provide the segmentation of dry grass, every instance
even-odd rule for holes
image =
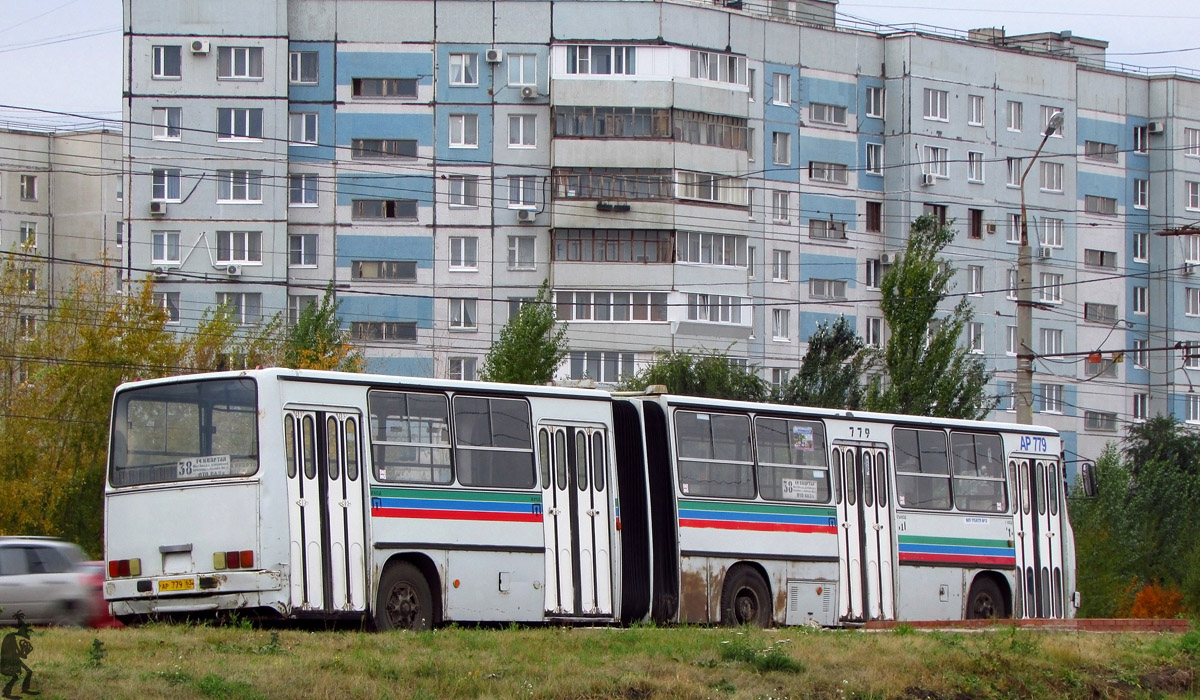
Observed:
[[[224,698],[239,700],[306,698],[530,698],[534,699],[767,698],[923,698],[965,700],[972,698],[1087,698],[1196,697],[1200,632],[1177,635],[1055,633],[1004,629],[979,633],[919,632],[903,627],[891,632],[823,631],[792,629],[763,631],[689,627],[609,629],[444,629],[422,634],[249,629],[222,627],[150,625],[142,628],[101,630],[39,629],[33,635],[34,650],[29,659],[43,698],[171,699]]]

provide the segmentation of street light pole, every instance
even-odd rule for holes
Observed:
[[[1018,252],[1017,307],[1017,354],[1016,415],[1018,424],[1032,424],[1033,388],[1033,361],[1034,357],[1032,335],[1033,292],[1032,279],[1032,252],[1029,239],[1024,187],[1026,178],[1050,136],[1061,129],[1063,124],[1063,112],[1056,112],[1048,120],[1040,144],[1021,175],[1019,183],[1020,197],[1020,243]]]

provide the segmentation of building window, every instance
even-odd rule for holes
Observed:
[[[866,116],[876,118],[884,118],[885,114],[885,102],[886,92],[884,87],[868,86],[866,89]]]
[[[20,286],[26,293],[36,293],[38,290],[38,270],[34,268],[20,268],[19,272]]]
[[[874,175],[882,175],[884,166],[884,152],[882,144],[874,143],[868,143],[866,146],[866,173]]]
[[[1190,210],[1200,210],[1200,182],[1195,182],[1189,181],[1187,184],[1187,203],[1186,208]]]
[[[536,115],[532,114],[509,115],[509,148],[536,148]]]
[[[1148,314],[1148,287],[1144,286],[1134,286],[1132,298],[1132,311],[1136,314]]]
[[[809,177],[811,181],[838,184],[848,184],[848,168],[845,164],[811,161],[809,164]]]
[[[20,175],[19,179],[20,199],[26,201],[36,201],[38,197],[37,176],[33,175]]]
[[[1063,333],[1061,329],[1057,328],[1042,328],[1042,355],[1057,356],[1062,354],[1063,344]]]
[[[1015,383],[1011,381],[1002,381],[998,383],[998,397],[999,401],[997,405],[998,409],[1010,412],[1015,411],[1015,396],[1016,392]]]
[[[454,148],[478,148],[478,115],[472,114],[450,114],[449,119],[449,147]]]
[[[319,80],[319,54],[315,51],[290,51],[289,56],[289,81],[293,84],[317,84]]]
[[[311,306],[317,303],[317,295],[288,295],[288,303],[287,320],[289,325],[293,326],[297,324],[302,313]]]
[[[1185,314],[1188,316],[1200,316],[1200,288],[1189,287],[1185,289]]]
[[[1140,262],[1146,262],[1148,259],[1148,244],[1149,238],[1147,232],[1135,232],[1133,235],[1133,260]]]
[[[882,202],[874,201],[866,201],[866,222],[865,227],[867,232],[876,233],[882,232]]]
[[[1006,184],[1010,187],[1019,187],[1022,175],[1022,158],[1006,158],[1007,172],[1007,177]]]
[[[218,263],[260,263],[262,260],[261,231],[217,231],[217,254],[216,258]]]
[[[790,193],[786,191],[780,191],[776,190],[772,192],[772,220],[778,223],[787,223],[790,219]]]
[[[714,252],[706,248],[698,249],[702,234],[682,232],[678,251],[674,251],[671,242],[671,230],[623,229],[583,229],[559,228],[552,233],[552,260],[569,262],[672,263],[672,253],[676,252],[679,262],[701,262],[698,256],[705,255],[702,262],[709,263],[713,261]],[[719,250],[714,253],[719,258],[723,252]]]
[[[744,178],[728,177],[712,174],[680,170],[675,172],[676,196],[682,199],[691,199],[738,206],[744,206],[746,202],[746,182]],[[654,182],[647,182],[644,176],[638,186],[639,190],[654,190]]]
[[[352,201],[351,217],[355,220],[386,219],[394,219],[415,221],[418,217],[418,208],[416,200],[389,200],[357,199]]]
[[[1017,352],[1018,341],[1017,326],[1009,325],[1006,328],[1006,356],[1016,356]]]
[[[846,298],[846,282],[842,280],[824,279],[814,278],[809,280],[809,292],[810,298],[819,299],[842,300]]]
[[[1148,394],[1144,393],[1138,393],[1133,395],[1132,400],[1132,405],[1133,421],[1142,422],[1146,420],[1148,416]]]
[[[968,124],[972,126],[983,126],[985,122],[985,106],[984,97],[979,95],[969,95],[969,109]]]
[[[418,80],[414,78],[352,78],[352,98],[379,98],[416,99],[418,95]]]
[[[263,47],[218,47],[218,79],[263,79]]]
[[[1085,143],[1085,155],[1086,159],[1116,163],[1118,159],[1118,150],[1116,144],[1110,143],[1087,140]]]
[[[261,171],[253,170],[217,170],[218,193],[217,198],[218,202],[261,203]]]
[[[968,182],[976,183],[980,183],[984,182],[984,153],[980,152],[968,151],[968,173],[967,178]]]
[[[508,85],[513,86],[535,86],[537,82],[537,58],[535,54],[509,54],[507,59],[508,71]]]
[[[1015,101],[1007,101],[1007,130],[1021,132],[1023,125],[1023,103]]]
[[[181,46],[160,45],[152,47],[152,78],[157,79],[177,79],[181,77]]]
[[[924,106],[923,117],[927,119],[942,121],[948,121],[948,92],[943,90],[924,88]]]
[[[417,278],[417,261],[401,260],[351,260],[351,273],[352,279],[361,280],[385,280],[409,282],[415,282]]]
[[[930,215],[934,217],[940,225],[945,226],[948,222],[948,205],[943,205],[927,203],[922,205],[922,215]]]
[[[783,73],[773,73],[773,90],[772,103],[776,105],[787,106],[791,105],[791,84],[790,75]]]
[[[156,291],[152,293],[155,306],[162,309],[164,314],[166,323],[175,324],[180,323],[180,314],[179,310],[180,302],[180,292],[160,292]]]
[[[770,382],[773,389],[778,390],[782,390],[789,380],[789,370],[785,368],[770,368]]]
[[[536,268],[536,238],[532,236],[508,236],[508,270],[528,270]]]
[[[967,268],[968,284],[968,294],[973,295],[982,295],[984,284],[983,280],[984,272],[983,266],[977,265],[969,265]]]
[[[883,345],[883,319],[880,317],[867,317],[865,329],[864,341],[867,346],[880,349]]]
[[[449,85],[454,86],[478,86],[478,54],[472,53],[453,53],[449,55],[450,71]]]
[[[1099,267],[1109,269],[1115,269],[1117,262],[1117,256],[1115,252],[1095,249],[1085,249],[1084,264],[1091,267]]]
[[[1135,208],[1144,209],[1148,208],[1148,180],[1144,179],[1134,179],[1134,188],[1133,205]]]
[[[785,282],[789,280],[789,264],[790,252],[785,250],[773,250],[772,261],[772,281],[781,282]]]
[[[1019,213],[1008,214],[1008,225],[1006,242],[1012,244],[1020,244],[1022,239],[1021,233],[1022,221]]]
[[[176,107],[152,108],[152,139],[157,140],[181,140],[181,107]]]
[[[772,309],[772,339],[778,341],[787,341],[789,337],[790,310],[786,309]]]
[[[374,322],[351,322],[350,327],[351,338],[356,341],[409,342],[417,342],[417,322]]]
[[[1085,303],[1084,317],[1085,321],[1109,325],[1116,323],[1117,319],[1118,310],[1116,305],[1096,303]]]
[[[303,234],[289,234],[288,238],[289,246],[289,267],[317,267],[317,233],[305,233]]]
[[[688,320],[693,321],[742,325],[742,313],[743,299],[739,297],[723,295],[698,293],[688,293]]]
[[[554,293],[555,303],[555,316],[560,321],[645,322],[667,322],[667,292],[620,292],[560,291]]]
[[[1041,178],[1040,189],[1044,191],[1061,193],[1063,190],[1063,163],[1044,161],[1040,163],[1040,174]]]
[[[447,176],[448,192],[448,204],[452,207],[458,207],[473,208],[478,206],[478,175],[453,174]]]
[[[259,108],[217,108],[217,140],[235,140],[240,139],[259,140],[263,139],[263,110]]]
[[[589,379],[602,383],[616,383],[628,376],[634,374],[634,354],[629,352],[607,351],[571,351],[568,356],[569,377],[574,380]]]
[[[1042,245],[1048,247],[1059,248],[1063,248],[1063,225],[1064,223],[1062,219],[1046,217],[1042,219],[1043,225],[1043,236]]]
[[[318,202],[318,175],[314,173],[289,174],[289,206],[316,206]]]
[[[316,112],[289,113],[289,140],[292,145],[318,145],[318,116]]]
[[[811,123],[844,126],[847,124],[847,110],[845,106],[817,103],[811,103],[809,109]]]
[[[747,80],[746,71],[746,57],[729,54],[692,50],[690,54],[690,77],[701,80],[738,85],[745,85]]]
[[[1188,369],[1200,369],[1200,343],[1194,342],[1185,342],[1182,343],[1180,348],[1183,352],[1183,357],[1184,367]]]
[[[1190,394],[1187,397],[1187,408],[1186,423],[1200,423],[1200,395]]]
[[[1040,135],[1045,135],[1045,129],[1055,114],[1062,114],[1065,119],[1065,112],[1060,106],[1041,105]],[[1063,134],[1063,129],[1059,128],[1049,137],[1056,138],[1062,138]]]
[[[1117,215],[1117,200],[1113,198],[1104,197],[1092,195],[1085,195],[1085,211],[1089,213],[1105,215]]]
[[[968,222],[969,238],[977,240],[982,239],[984,227],[983,220],[983,210],[979,209],[968,209]]]
[[[867,289],[878,289],[882,279],[882,268],[881,261],[876,258],[872,258],[865,261],[864,274],[864,283]]]
[[[536,208],[536,176],[522,175],[511,175],[507,177],[509,193],[509,208],[526,209]]]
[[[1061,413],[1063,406],[1063,386],[1058,384],[1041,384],[1042,412],[1049,413]]]
[[[677,231],[676,262],[735,267],[747,267],[747,237],[742,235],[684,231]],[[647,255],[650,260],[654,262],[654,257]]]
[[[1200,263],[1200,234],[1190,234],[1182,237],[1184,252],[1184,256],[1185,262],[1192,264]]]
[[[1115,432],[1117,428],[1117,418],[1116,414],[1112,413],[1092,411],[1085,411],[1085,429],[1094,431]]]
[[[1184,155],[1192,157],[1200,157],[1200,129],[1192,128],[1184,128]]]
[[[1133,356],[1132,360],[1135,367],[1144,369],[1148,367],[1148,341],[1144,339],[1133,339]]]
[[[472,331],[477,330],[476,313],[476,299],[450,299],[449,324],[450,329]]]
[[[180,231],[152,231],[152,264],[179,264],[181,260],[180,247]]]
[[[418,142],[414,139],[351,139],[351,158],[355,160],[389,159],[416,160],[418,151]]]
[[[827,219],[813,219],[809,221],[809,236],[813,239],[836,240],[846,240],[846,234],[845,222]]]
[[[1040,289],[1041,301],[1048,303],[1062,303],[1062,287],[1063,275],[1056,273],[1041,273],[1041,282]]]
[[[985,349],[984,332],[984,324],[981,322],[969,322],[967,325],[967,343],[970,354],[983,354]]]
[[[772,132],[772,162],[776,165],[790,165],[791,161],[790,140],[790,134],[785,132]]]
[[[584,45],[567,45],[567,72],[571,74],[594,75],[636,75],[636,46]]]
[[[158,201],[179,202],[181,195],[181,173],[180,169],[168,168],[170,169],[152,169],[152,200]]]
[[[477,237],[471,236],[465,237],[449,237],[449,266],[450,270],[473,271],[478,270],[477,251]]]
[[[924,173],[941,178],[948,178],[948,149],[939,147],[929,146],[924,146]]]
[[[448,360],[448,378],[452,380],[474,381],[477,377],[476,370],[476,358],[472,357],[450,357]]]
[[[219,292],[216,296],[217,304],[229,313],[231,319],[238,325],[254,325],[261,321],[262,315],[262,301],[260,293],[239,293]]]
[[[554,136],[597,138],[642,138],[665,139],[675,138],[680,141],[728,148],[745,149],[746,120],[742,118],[717,116],[682,110],[671,110],[663,108],[590,106],[558,106],[553,109]]]

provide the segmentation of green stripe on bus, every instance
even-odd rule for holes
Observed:
[[[445,499],[490,502],[540,503],[542,498],[541,493],[502,493],[459,490],[444,490],[372,487],[371,492],[371,497],[424,499],[431,500],[438,500]]]
[[[719,512],[743,512],[768,514],[833,516],[836,511],[832,508],[805,506],[796,506],[753,503],[697,501],[685,499],[679,499],[679,509],[701,510]]]
[[[941,537],[906,535],[899,535],[899,544],[919,544],[942,545],[997,547],[1009,548],[1013,546],[1012,542],[1008,540]]]

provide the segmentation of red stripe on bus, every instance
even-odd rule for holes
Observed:
[[[837,528],[826,526],[779,523],[741,521],[727,521],[692,519],[679,519],[680,527],[720,529],[748,531],[781,532],[835,534]]]
[[[500,522],[542,522],[541,514],[525,513],[507,513],[503,512],[420,509],[390,508],[373,508],[371,512],[374,517],[451,520],[495,521]]]
[[[1015,565],[1015,557],[995,557],[972,555],[956,555],[921,553],[899,553],[899,561],[904,562],[951,563],[960,564],[974,563],[992,565]]]

